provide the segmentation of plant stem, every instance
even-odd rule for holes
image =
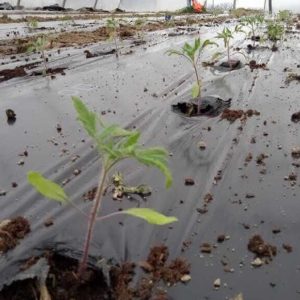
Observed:
[[[200,81],[199,77],[196,63],[193,63],[193,66],[195,71],[197,83],[199,88],[198,99],[198,106],[197,111],[198,115],[200,113],[201,101],[201,90]]]
[[[47,74],[47,64],[44,50],[42,50],[42,57],[44,66],[43,73],[42,71],[44,78]]]
[[[93,207],[91,208],[87,231],[86,234],[85,242],[84,244],[82,257],[78,268],[78,277],[81,278],[86,269],[87,265],[89,250],[94,228],[98,213],[101,207],[103,193],[104,189],[105,181],[107,174],[108,170],[104,167],[102,167],[101,173],[100,175],[99,182],[94,201]]]
[[[228,40],[227,49],[228,62],[231,70],[232,66],[230,58],[230,45]]]

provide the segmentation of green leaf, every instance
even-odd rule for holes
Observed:
[[[59,201],[57,202],[63,203],[67,203],[65,202],[69,199],[68,198],[63,189],[57,184],[43,177],[40,173],[31,171],[27,173],[27,178],[30,184],[40,193],[44,196],[52,200]]]
[[[192,98],[196,98],[200,96],[200,87],[198,83],[195,83],[192,88]]]
[[[163,148],[155,147],[154,148],[142,149],[137,149],[134,153],[135,158],[140,162],[146,165],[147,166],[155,167],[157,168],[164,174],[166,187],[169,188],[172,184],[172,180],[173,182],[172,176],[167,164],[167,159],[168,153]]]
[[[147,208],[130,208],[132,209],[124,210],[123,213],[130,215],[146,220],[149,224],[160,225],[164,225],[172,223],[177,221],[179,220],[175,217],[169,217],[162,214],[154,210]]]
[[[80,121],[87,132],[91,137],[96,138],[97,130],[97,116],[94,112],[90,112],[84,104],[80,99],[81,98],[75,97],[73,96],[72,98],[74,106],[77,112],[78,116],[78,120]]]

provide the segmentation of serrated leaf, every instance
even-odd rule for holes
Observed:
[[[90,112],[84,104],[80,99],[80,98],[73,96],[72,98],[74,106],[77,112],[78,116],[78,120],[80,121],[87,132],[91,137],[96,138],[97,130],[97,116],[94,112]]]
[[[200,96],[200,87],[198,83],[195,83],[192,88],[192,98],[196,98]]]
[[[37,172],[36,172],[31,171],[27,173],[27,178],[29,183],[40,193],[47,198],[57,201],[61,203],[66,203],[66,202],[68,198],[63,189],[57,184],[47,179]]]
[[[146,220],[149,224],[158,225],[164,225],[172,223],[178,221],[177,217],[172,217],[166,216],[152,209],[146,208],[132,208],[121,212],[139,218]]]
[[[134,152],[134,154],[136,159],[147,166],[155,167],[159,169],[163,174],[165,177],[165,184],[168,189],[172,184],[173,179],[170,171],[167,165],[167,157],[168,153],[162,148],[155,147],[157,148],[139,149]]]

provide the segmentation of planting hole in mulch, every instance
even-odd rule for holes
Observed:
[[[78,262],[74,259],[55,253],[49,251],[44,254],[42,258],[38,257],[32,257],[21,266],[20,272],[25,272],[38,264],[41,259],[46,259],[50,268],[48,270],[45,288],[53,300],[106,300],[104,299],[114,300],[153,299],[159,295],[165,297],[160,299],[167,299],[166,286],[172,286],[180,282],[186,283],[191,279],[190,274],[190,266],[184,258],[176,258],[169,261],[169,251],[165,244],[151,248],[146,260],[137,263],[129,262],[123,262],[122,264],[110,266],[109,277],[109,285],[106,277],[99,268],[89,268],[81,279],[78,279],[77,272]],[[16,281],[10,285],[4,287],[0,293],[0,300],[32,300],[41,299],[41,287],[36,274],[30,274],[34,278],[30,279]],[[143,272],[139,279],[135,280],[136,270],[138,266]],[[161,286],[163,286],[163,293],[161,287]]]
[[[172,105],[172,110],[177,113],[182,114],[188,117],[203,116],[215,117],[219,115],[225,109],[229,107],[231,103],[231,99],[225,100],[220,99],[222,98],[211,96],[206,96],[201,98],[199,103],[197,99],[195,99],[190,102],[180,102],[174,105]],[[199,106],[200,103],[200,108]]]

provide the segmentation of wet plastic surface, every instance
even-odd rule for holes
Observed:
[[[170,299],[227,299],[241,292],[247,300],[267,299],[278,300],[286,299],[293,300],[299,298],[299,229],[300,223],[299,184],[293,186],[283,178],[298,170],[291,164],[296,161],[290,155],[292,147],[299,146],[299,125],[290,121],[291,114],[300,110],[298,101],[299,85],[295,82],[285,85],[286,74],[283,70],[286,66],[296,72],[300,53],[299,35],[291,35],[278,52],[265,51],[253,52],[250,57],[260,63],[267,63],[269,70],[250,70],[247,66],[235,71],[217,74],[206,68],[202,71],[204,95],[217,95],[224,99],[232,98],[231,109],[256,109],[262,115],[249,118],[243,123],[204,117],[186,118],[172,112],[171,105],[189,97],[193,74],[185,61],[163,55],[166,50],[180,45],[191,36],[165,38],[145,50],[141,47],[132,55],[123,55],[117,61],[114,55],[86,60],[82,50],[66,50],[56,64],[69,66],[65,76],[58,76],[55,80],[27,77],[1,83],[0,108],[0,131],[1,141],[0,182],[7,195],[0,197],[0,219],[22,215],[30,220],[32,232],[15,249],[0,257],[0,288],[16,276],[21,262],[49,247],[79,258],[87,221],[70,207],[63,207],[42,198],[26,182],[26,171],[36,170],[59,183],[70,180],[65,186],[67,194],[87,212],[92,203],[84,202],[82,195],[97,184],[99,168],[98,158],[83,130],[77,122],[70,95],[80,96],[90,107],[103,114],[103,120],[140,129],[146,145],[163,145],[171,152],[170,165],[174,178],[173,188],[165,190],[163,177],[155,170],[143,168],[127,160],[117,171],[122,171],[129,185],[148,184],[154,192],[145,202],[125,199],[120,202],[113,201],[109,193],[105,198],[102,214],[133,206],[142,206],[154,208],[163,213],[178,217],[179,222],[169,227],[155,227],[130,217],[113,219],[97,224],[91,251],[94,257],[113,258],[117,261],[138,261],[144,259],[150,246],[163,242],[168,245],[173,257],[184,255],[191,264],[191,283],[180,285],[169,289]],[[248,240],[255,234],[259,234],[268,242],[278,247],[278,254],[270,264],[255,269],[250,265],[255,256],[247,250]],[[211,193],[213,197],[206,214],[199,214],[197,209],[202,207],[206,193]],[[11,126],[6,123],[5,109],[14,109],[17,121]],[[210,254],[200,254],[200,246],[206,242],[217,245]],[[215,37],[215,28],[201,28],[201,38]],[[255,158],[262,153],[266,153],[265,166],[257,165]],[[234,269],[233,273],[224,272],[221,261],[228,261],[228,267]],[[288,254],[282,248],[283,243],[292,244],[293,252]],[[231,237],[219,245],[217,238],[221,233]],[[212,285],[217,278],[221,278],[221,288],[216,291]],[[185,186],[184,182],[187,177],[193,178],[196,184],[192,186]],[[55,225],[46,228],[43,223],[51,216]],[[245,159],[250,151],[254,159],[245,166]],[[181,252],[185,240],[191,242],[185,253]],[[206,142],[206,150],[198,148],[200,141]],[[272,234],[274,227],[282,229],[279,234]],[[75,169],[82,170],[79,176],[72,175]],[[57,123],[61,125],[61,134],[56,131]],[[209,59],[210,54],[206,51],[203,60]],[[247,40],[236,44],[246,47]],[[27,150],[28,157],[18,156]],[[13,181],[19,187],[10,188]],[[76,154],[80,158],[71,162]],[[250,143],[254,136],[257,143]]]

